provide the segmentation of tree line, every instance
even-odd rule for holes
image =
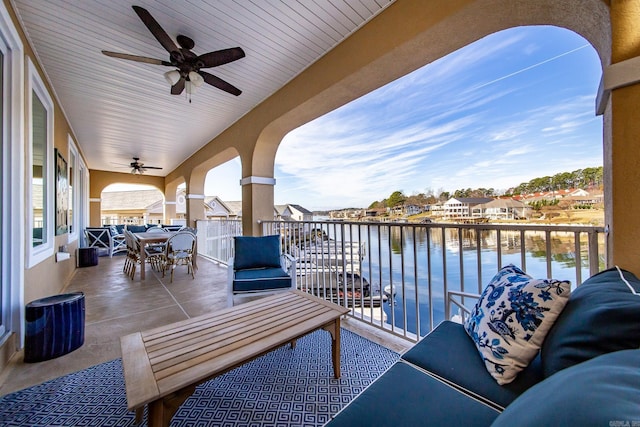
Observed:
[[[493,188],[459,189],[451,193],[442,189],[436,192],[429,188],[424,192],[407,196],[401,190],[395,191],[388,197],[379,201],[374,201],[369,205],[368,209],[391,208],[408,204],[419,205],[427,205],[445,201],[451,198],[494,197],[499,196],[512,196],[540,192],[555,191],[563,189],[575,188],[592,189],[596,188],[603,189],[603,166],[575,170],[571,172],[564,172],[553,175],[536,178],[504,191],[499,191]]]
[[[516,187],[509,190],[510,194],[515,195],[572,188],[603,188],[603,167],[601,166],[575,170],[577,171],[559,173],[555,175],[536,178],[526,183],[522,183]]]

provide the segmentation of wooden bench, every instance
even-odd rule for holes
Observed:
[[[289,342],[295,348],[295,340],[317,329],[327,330],[332,336],[332,359],[335,378],[340,377],[340,317],[350,311],[348,309],[299,291],[295,290],[259,299],[248,303],[154,329],[121,337],[122,355],[128,410],[136,410],[136,422],[142,421],[143,406],[148,405],[148,426],[169,426],[172,417],[180,406],[194,391],[196,386],[260,356]]]

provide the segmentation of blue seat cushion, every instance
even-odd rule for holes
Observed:
[[[541,356],[544,375],[548,377],[561,370],[600,355],[619,350],[640,348],[640,284],[640,280],[630,272],[613,268],[599,273],[589,278],[573,291],[566,306],[549,332],[541,348]]]
[[[147,228],[143,225],[127,225],[126,228],[132,233],[137,233],[146,232]]]
[[[269,236],[256,237],[250,236],[235,236],[234,239],[234,270],[271,267],[281,267],[280,255],[280,236],[276,235]]]
[[[289,288],[292,285],[290,277],[281,267],[269,268],[253,269],[239,270],[234,272],[233,288],[234,292],[244,292],[259,291],[271,289]]]
[[[511,404],[495,421],[493,426],[517,426],[521,427],[550,425],[565,426],[610,426],[614,425],[627,426],[636,425],[640,419],[640,350],[634,349],[609,353],[565,369],[557,373],[531,388]]]
[[[461,388],[482,397],[503,408],[508,405],[526,390],[543,379],[539,355],[510,383],[505,385],[499,385],[487,370],[483,361],[473,341],[466,332],[463,325],[449,321],[444,321],[401,357],[403,359],[457,385]]]
[[[325,426],[330,427],[374,426],[378,427],[417,426],[488,426],[499,415],[498,411],[465,395],[460,391],[405,363],[399,362],[394,365],[353,400]]]

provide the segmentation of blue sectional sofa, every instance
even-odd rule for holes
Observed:
[[[570,425],[629,426],[640,425],[640,281],[630,272],[613,268],[594,275],[573,291],[545,338],[537,355],[513,381],[501,386],[489,372],[473,341],[463,325],[445,320],[406,353],[388,370],[327,423],[326,427],[450,425],[471,426],[515,426]]]

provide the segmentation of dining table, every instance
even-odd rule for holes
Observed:
[[[146,257],[145,246],[149,244],[166,243],[169,238],[177,234],[177,232],[155,232],[151,233],[145,232],[141,232],[137,233],[133,233],[134,236],[138,241],[140,245],[140,280],[145,280],[146,261]]]

